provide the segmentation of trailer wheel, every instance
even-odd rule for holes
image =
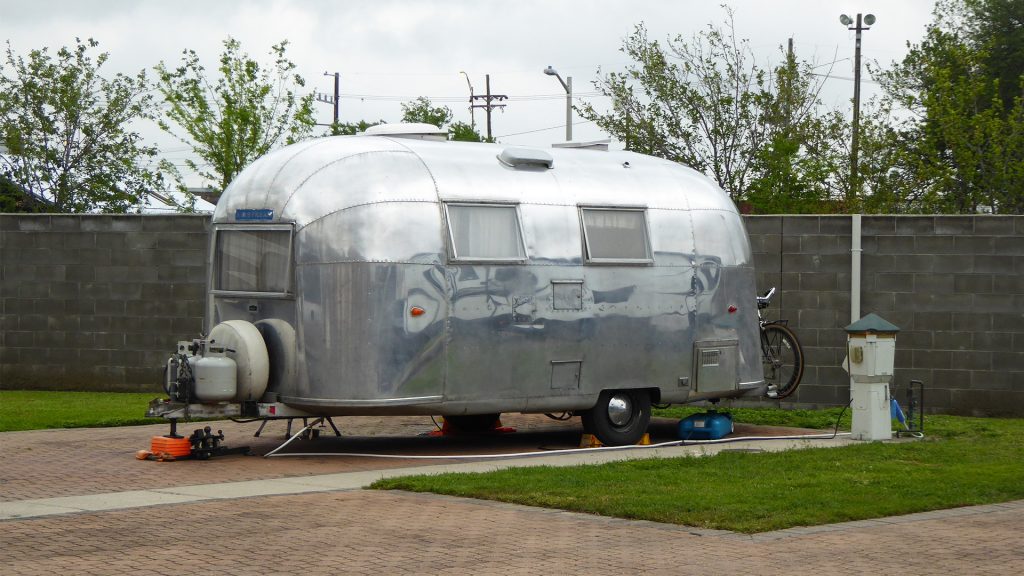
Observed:
[[[632,445],[640,441],[647,429],[651,414],[650,394],[645,390],[605,390],[601,394],[595,407],[581,414],[584,430],[596,436],[601,443],[609,446]]]
[[[475,434],[487,432],[495,428],[501,414],[493,413],[495,414],[461,415],[444,416],[445,421],[451,428],[454,432],[466,434]]]

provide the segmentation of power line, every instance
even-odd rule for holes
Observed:
[[[338,96],[342,99],[380,101],[396,101],[403,102],[413,100],[422,96],[367,94],[343,93]],[[565,98],[565,93],[561,94],[546,94],[511,96],[507,96],[507,101],[514,102],[552,100],[560,100]],[[424,96],[433,102],[438,103],[446,102],[459,103],[467,101],[465,96],[429,96]],[[581,97],[601,97],[606,96],[598,91],[574,93],[574,99]]]
[[[564,129],[564,124],[555,126],[543,128],[520,132],[508,134],[497,136],[497,138],[501,138],[522,135],[535,133],[557,129]],[[578,125],[587,124],[592,124],[594,121],[586,120],[588,121],[576,122],[574,123]]]
[[[827,74],[823,74],[811,73],[812,76],[822,77],[828,79],[836,79],[848,81],[856,81],[856,79],[851,77],[839,76]],[[859,81],[863,82],[875,84],[881,84],[877,81],[863,78]]]

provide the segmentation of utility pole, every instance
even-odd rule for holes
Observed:
[[[501,95],[491,94],[489,73],[486,76],[486,94],[480,96],[472,95],[470,100],[483,100],[485,104],[473,104],[471,108],[484,108],[487,116],[487,140],[491,142],[492,138],[491,111],[496,108],[504,108],[507,104],[494,104],[493,102],[507,100],[508,95]]]
[[[793,47],[793,39],[791,36],[788,40],[785,83],[786,81],[785,92],[785,100],[784,104],[785,108],[785,118],[787,133],[787,137],[790,136],[788,132],[792,124],[792,106],[795,65],[795,59]]]
[[[320,102],[329,104],[333,104],[333,127],[337,127],[339,120],[340,83],[340,73],[336,72],[333,73],[325,72],[323,76],[333,76],[334,80],[334,93],[333,97],[318,93],[315,94],[315,99]]]
[[[862,14],[858,13],[856,17],[856,24],[853,28],[849,26],[854,21],[844,13],[840,18],[841,23],[847,26],[849,30],[855,30],[855,61],[853,119],[852,129],[850,187],[852,199],[857,200],[860,194],[859,168],[858,164],[859,142],[859,121],[861,62],[861,49],[862,31],[871,29],[861,24],[873,25],[876,20],[874,14],[869,14],[862,18]]]

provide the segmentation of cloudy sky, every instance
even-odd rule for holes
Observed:
[[[600,105],[592,85],[598,70],[622,70],[629,61],[618,49],[636,24],[645,23],[653,40],[681,34],[688,37],[709,23],[721,23],[726,15],[719,2],[691,0],[492,1],[488,0],[221,0],[131,1],[119,0],[0,0],[0,38],[9,41],[15,53],[73,43],[75,37],[94,37],[111,55],[107,71],[136,72],[160,62],[179,63],[182,49],[194,49],[209,67],[213,67],[225,37],[235,37],[249,54],[263,58],[271,45],[286,38],[290,43],[288,53],[313,91],[332,92],[334,81],[323,72],[341,72],[341,121],[376,120],[399,121],[401,103],[422,95],[453,109],[456,119],[469,122],[467,74],[477,94],[484,93],[485,74],[490,74],[492,93],[509,95],[508,108],[493,115],[493,133],[504,143],[544,146],[564,139],[565,98],[559,82],[541,72],[548,64],[573,80],[575,94]],[[848,107],[852,91],[854,35],[839,23],[839,14],[874,13],[879,20],[864,36],[863,57],[886,64],[905,55],[907,41],[918,42],[931,18],[932,0],[834,0],[731,0],[738,36],[746,38],[761,64],[778,63],[780,47],[792,36],[798,57],[824,64],[839,58],[824,91],[826,105]],[[183,146],[151,128],[140,130],[176,160],[187,154]],[[578,141],[605,138],[599,130],[577,118],[573,135]],[[330,122],[331,106],[318,103],[319,122]],[[475,118],[483,133],[483,114],[479,110]],[[870,81],[863,86],[865,96],[874,92]]]

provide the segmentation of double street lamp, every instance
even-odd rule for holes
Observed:
[[[861,71],[861,43],[862,31],[870,29],[869,27],[875,23],[876,18],[872,13],[863,16],[859,12],[856,16],[856,26],[851,26],[855,21],[845,13],[840,16],[840,22],[850,30],[854,30],[856,34],[855,47],[855,64],[853,118],[852,131],[850,183],[851,195],[855,198],[859,197],[860,191],[858,168],[859,136],[860,77]]]
[[[568,142],[572,140],[572,76],[568,76],[565,81],[554,68],[549,66],[543,70],[544,74],[556,77],[566,91],[566,141]]]

